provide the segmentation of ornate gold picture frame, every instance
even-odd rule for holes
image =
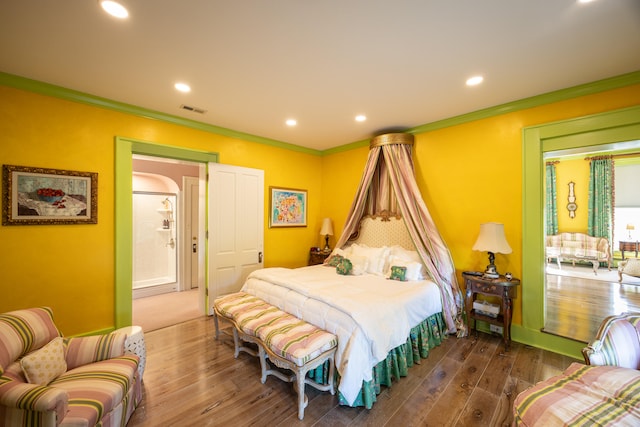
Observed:
[[[2,208],[2,225],[34,225],[57,224],[97,224],[97,173],[8,165],[3,165]]]

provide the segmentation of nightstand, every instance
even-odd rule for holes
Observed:
[[[331,253],[332,252],[326,252],[320,251],[318,252],[310,252],[309,255],[308,265],[310,266],[313,265],[322,264],[325,260]]]
[[[503,275],[496,279],[485,278],[482,276],[476,276],[467,273],[463,273],[466,289],[465,308],[469,333],[471,332],[471,326],[472,322],[477,335],[476,321],[480,320],[490,324],[503,327],[503,339],[505,347],[505,352],[509,350],[511,339],[510,330],[512,318],[512,299],[517,296],[517,287],[521,280],[514,278],[507,280]],[[473,303],[476,299],[477,294],[497,297],[501,299],[501,312],[495,318],[488,315],[478,313],[473,307]]]

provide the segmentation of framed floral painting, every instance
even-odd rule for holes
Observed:
[[[270,187],[270,208],[269,227],[307,227],[307,191],[303,190],[277,187]]]

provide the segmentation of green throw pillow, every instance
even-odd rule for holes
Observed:
[[[390,279],[394,280],[405,281],[406,281],[406,275],[407,267],[401,266],[392,266],[391,268],[391,272]]]
[[[336,255],[332,257],[331,257],[328,263],[328,265],[335,267],[337,267],[340,262],[344,259],[341,255]]]
[[[336,272],[339,274],[344,275],[348,275],[351,273],[352,269],[352,264],[350,260],[345,258],[343,258],[338,264],[336,267]]]

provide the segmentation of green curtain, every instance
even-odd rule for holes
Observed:
[[[588,234],[595,237],[605,237],[612,243],[614,200],[614,162],[611,156],[599,156],[591,159],[590,164],[589,196],[588,207]]]
[[[546,213],[545,217],[546,229],[546,235],[554,235],[558,234],[558,219],[557,202],[556,179],[556,171],[555,162],[548,162],[546,165]]]

